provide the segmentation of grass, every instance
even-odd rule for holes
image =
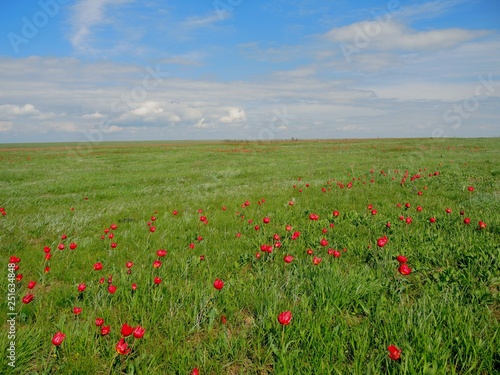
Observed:
[[[129,143],[10,145],[0,145],[0,203],[7,215],[0,217],[0,249],[6,272],[0,285],[3,294],[0,311],[7,318],[7,264],[11,255],[19,256],[22,279],[16,283],[16,368],[8,366],[8,327],[6,320],[0,333],[0,366],[5,374],[190,374],[194,367],[207,374],[499,374],[500,204],[499,194],[500,146],[498,139],[408,139],[254,143],[242,142]],[[125,338],[132,350],[128,355],[119,355],[115,349],[123,323],[147,329],[143,339]],[[396,255],[406,255],[412,274],[400,275]],[[259,250],[262,244],[274,245],[273,234],[279,234],[281,246],[268,253]],[[276,317],[289,309],[294,314],[290,324],[282,327]],[[402,350],[399,361],[388,358],[387,346],[393,344]],[[94,322],[100,316],[112,331],[103,337]],[[152,267],[158,249],[168,250],[160,268]],[[50,342],[58,330],[67,336],[58,348]],[[118,291],[111,295],[107,289],[109,275]],[[217,277],[224,281],[224,287],[217,291],[212,284]],[[36,298],[25,305],[20,299],[31,292]],[[51,247],[52,258],[46,262],[43,246]],[[377,239],[386,235],[389,242],[378,248]],[[339,250],[340,258],[328,254],[327,248]],[[295,257],[289,265],[282,260],[288,253]],[[93,264],[103,262],[103,270],[95,272]],[[76,290],[81,282],[88,286],[82,294]],[[26,289],[30,279],[38,282],[32,290]],[[83,309],[79,316],[72,313],[75,305]],[[374,216],[366,207],[370,204],[378,211]],[[310,213],[319,214],[319,220],[309,220]],[[486,222],[485,229],[478,230],[478,221]],[[317,266],[312,263],[315,256],[323,259]],[[79,245],[74,251],[69,249],[70,241]],[[409,174],[404,184],[400,184],[406,169]],[[56,248],[61,242],[67,246],[62,252]],[[412,217],[411,225],[398,219]],[[129,274],[124,264],[134,262]],[[152,280],[157,276],[163,280],[156,286]],[[113,222],[118,228],[105,233]],[[319,245],[324,237],[329,246]],[[293,241],[294,230],[301,234]]]

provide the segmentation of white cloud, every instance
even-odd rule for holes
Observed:
[[[85,114],[81,116],[84,119],[101,119],[106,117],[107,116],[103,114],[98,112],[96,112],[89,114]]]
[[[214,11],[202,16],[191,16],[185,19],[179,26],[187,29],[202,28],[207,27],[224,20],[230,18],[231,13],[226,11]]]
[[[475,31],[455,28],[425,31],[418,31],[410,28],[394,20],[385,22],[381,22],[377,20],[371,21],[363,21],[339,28],[332,29],[324,35],[329,41],[343,43],[342,48],[348,51],[368,49],[372,49],[386,51],[392,50],[415,51],[430,51],[439,50],[452,47],[456,45],[479,37],[487,34],[487,31]]]
[[[219,118],[219,122],[228,124],[232,123],[236,123],[245,122],[246,120],[246,115],[244,110],[240,108],[230,108],[225,116],[223,116]]]
[[[71,24],[73,28],[73,32],[70,38],[70,42],[77,51],[83,52],[90,49],[89,41],[91,37],[93,29],[97,28],[99,24],[109,22],[109,15],[106,15],[106,8],[110,5],[118,5],[127,3],[135,0],[78,0],[72,7]]]
[[[12,129],[12,125],[13,125],[12,121],[0,121],[0,132],[4,132],[8,131]]]
[[[32,116],[40,114],[40,111],[35,108],[34,105],[30,104],[25,104],[25,105],[21,107],[16,105],[7,104],[5,105],[1,105],[0,108],[0,116],[3,116],[11,118],[12,117],[20,116],[33,115]]]

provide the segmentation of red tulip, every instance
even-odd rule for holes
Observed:
[[[486,224],[485,222],[481,221],[479,221],[478,224],[478,229],[485,229],[487,225]]]
[[[102,270],[103,266],[104,265],[100,262],[98,262],[94,264],[93,269],[99,271],[97,270]]]
[[[431,217],[430,219],[429,217],[429,222],[431,223],[435,223],[436,222],[436,218],[435,217]]]
[[[332,255],[336,258],[337,258],[341,256],[341,254],[338,250],[334,250],[332,253]]]
[[[417,206],[417,209],[415,209],[419,212],[421,212],[423,210],[422,206]]]
[[[150,226],[149,228],[150,232],[155,232],[156,228],[155,226]]]
[[[468,218],[466,218],[463,220],[464,224],[469,225],[471,221],[471,219],[467,217]]]
[[[125,337],[126,337],[132,334],[134,330],[134,328],[130,326],[126,323],[124,323],[121,328],[121,334]]]
[[[390,228],[391,227],[391,223],[389,222],[387,222],[386,225],[387,228]]]
[[[377,241],[377,246],[379,247],[383,247],[387,244],[388,240],[387,236],[386,236],[379,238]]]
[[[195,245],[194,243],[190,243],[189,247],[190,249],[194,249]]]
[[[156,217],[155,216],[151,216],[151,221],[155,221],[156,219]]]
[[[371,213],[372,215],[376,215],[378,211],[376,210],[372,210]]]
[[[412,270],[406,263],[402,263],[398,269],[399,273],[403,275],[408,275],[410,274]]]
[[[200,261],[204,261],[205,260],[205,256],[204,255],[200,255]]]
[[[193,368],[193,371],[192,369],[191,375],[198,375],[200,374],[198,369],[197,368]]]
[[[300,235],[301,233],[297,231],[296,231],[292,234],[291,238],[292,240],[296,240]]]
[[[309,219],[313,221],[315,221],[319,220],[319,215],[312,213],[309,215]]]
[[[165,249],[161,249],[157,250],[156,254],[158,257],[162,257],[166,256],[167,252]]]
[[[103,325],[104,323],[104,319],[102,318],[96,318],[95,321],[95,325],[99,327]]]
[[[270,218],[268,217],[264,217],[263,219],[263,223],[266,224],[268,224],[270,222]]]
[[[51,248],[47,246],[45,246],[43,250],[45,254],[46,253],[49,253],[51,250]]]
[[[162,279],[160,277],[156,276],[153,281],[154,281],[155,286],[156,285],[159,285],[162,281]]]
[[[306,251],[308,255],[313,255],[313,253],[314,253],[312,249],[308,248],[307,251]]]
[[[137,284],[135,283],[133,283],[131,287],[134,292],[137,288]]]
[[[113,249],[117,247],[117,244],[113,242],[112,242],[110,246],[112,247],[110,248],[114,248]]]
[[[111,224],[111,227],[110,225],[111,230],[115,230],[119,227],[115,224]]]
[[[286,231],[290,231],[294,228],[290,225],[286,225],[285,228]]]
[[[101,329],[101,335],[104,336],[109,334],[110,332],[110,326],[103,326]]]
[[[21,274],[17,274],[15,278],[17,282],[18,281],[21,281],[23,279],[23,275]]]
[[[35,287],[36,283],[36,281],[29,281],[28,285],[27,286],[28,289],[33,289]]]
[[[82,283],[78,285],[78,290],[79,292],[83,292],[86,288],[86,284]]]
[[[158,260],[155,260],[153,263],[153,268],[159,268],[162,264],[162,262]]]
[[[407,217],[405,220],[406,224],[411,224],[412,222],[412,218],[411,217]]]
[[[73,309],[73,313],[76,315],[78,315],[82,312],[82,308],[78,307],[74,307]]]
[[[473,192],[474,191],[474,187],[473,186],[469,186],[468,189],[468,191]]]
[[[257,259],[260,259],[261,255],[258,251],[255,255]]]
[[[290,324],[292,318],[292,314],[291,311],[284,311],[278,315],[278,320],[281,325],[286,325]]]
[[[140,326],[135,327],[133,331],[133,336],[137,339],[139,339],[143,337],[145,332],[145,329],[139,325]]]
[[[126,268],[130,268],[129,269],[135,264],[133,262],[129,261],[127,262],[126,263]]]
[[[217,278],[214,282],[213,285],[217,290],[221,290],[223,288],[224,284],[225,283],[221,280]]]
[[[66,233],[65,235],[64,233],[61,237],[61,240],[65,240],[67,237]]]
[[[116,350],[118,354],[125,355],[127,354],[132,350],[128,347],[128,343],[125,342],[124,338],[121,338],[117,344],[116,345]]]
[[[53,336],[52,341],[52,343],[56,346],[60,346],[65,338],[66,336],[66,335],[60,332],[58,332]]]
[[[62,251],[63,249],[64,251],[65,245],[61,243],[61,244],[58,245],[58,249]]]
[[[227,323],[227,319],[226,316],[222,315],[221,318],[221,323],[225,325]]]
[[[117,287],[114,285],[109,285],[108,289],[109,293],[114,294],[116,291]]]
[[[402,264],[406,263],[408,261],[407,257],[406,257],[402,255],[398,255],[397,257],[397,261]]]
[[[340,211],[334,210],[336,211],[332,211],[334,212],[332,213],[334,217],[338,217],[340,213],[338,212]]]
[[[291,263],[293,260],[293,256],[291,255],[286,255],[284,258],[284,262],[289,263]]]
[[[450,214],[452,212],[451,208],[448,208],[445,210],[447,214]]]
[[[314,257],[313,260],[313,264],[316,265],[320,264],[322,260],[322,258],[316,257]]]
[[[320,245],[325,247],[328,246],[328,241],[324,238],[320,240]]]
[[[49,273],[50,271],[50,267],[46,266],[48,267],[45,267],[44,272],[45,273]]]
[[[387,348],[389,352],[388,356],[393,360],[399,360],[402,350],[398,348],[394,345],[389,345]]]
[[[50,260],[52,255],[51,253],[46,253],[45,255],[45,259],[48,260]]]
[[[24,304],[28,304],[33,300],[34,296],[33,294],[29,294],[25,295],[22,299],[22,303]]]
[[[73,250],[77,248],[77,244],[73,242],[71,243],[70,244],[70,249]]]

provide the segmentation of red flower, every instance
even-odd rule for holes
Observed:
[[[101,329],[101,335],[104,336],[110,333],[110,326],[103,326]]]
[[[27,304],[31,302],[33,300],[34,296],[33,294],[29,294],[25,295],[22,299],[22,302],[25,304]]]
[[[65,245],[61,243],[61,244],[58,245],[58,249],[62,251],[63,249],[64,251]]]
[[[430,223],[435,223],[436,222],[436,218],[435,217],[431,217],[429,220]]]
[[[469,225],[471,221],[470,218],[466,217],[468,218],[466,218],[463,220],[464,224]]]
[[[149,228],[150,232],[155,232],[156,228],[155,226],[150,226]]]
[[[166,256],[167,252],[165,249],[161,249],[157,250],[156,254],[158,257],[162,257]]]
[[[159,277],[157,275],[154,279],[154,283],[155,285],[159,285],[162,281],[163,280]]]
[[[111,224],[111,227],[110,225],[111,230],[115,230],[119,227],[115,224]]]
[[[446,210],[445,210],[447,214],[450,214],[452,212],[451,208],[446,208]]]
[[[278,320],[281,325],[286,325],[290,324],[292,318],[292,314],[291,311],[284,311],[278,315]]]
[[[78,290],[79,292],[83,292],[86,288],[86,285],[83,283],[82,283],[78,285]]]
[[[481,221],[479,221],[478,224],[478,229],[485,229],[487,225],[486,224],[485,222]]]
[[[114,294],[116,291],[117,287],[114,285],[109,285],[108,289],[109,293]]]
[[[340,211],[334,210],[336,211],[332,211],[334,212],[332,213],[334,217],[338,217],[340,213],[338,212]]]
[[[132,334],[134,330],[134,328],[130,326],[126,323],[124,323],[121,328],[121,334],[125,337],[126,337]]]
[[[296,231],[292,234],[291,238],[292,240],[296,240],[300,235],[301,233],[297,231]]]
[[[93,269],[99,271],[97,270],[102,270],[103,266],[104,265],[100,262],[98,262],[94,264]]]
[[[270,218],[268,217],[264,217],[263,219],[263,223],[266,224],[268,224],[270,222]]]
[[[227,323],[227,319],[225,315],[222,315],[220,319],[221,319],[221,323],[225,325]]]
[[[56,346],[60,346],[65,338],[66,336],[66,335],[60,332],[58,332],[53,336],[52,341],[52,343]]]
[[[137,284],[135,283],[133,283],[131,287],[134,292],[137,288]]]
[[[78,307],[74,307],[73,309],[73,313],[76,315],[78,315],[82,312],[82,308]]]
[[[309,215],[309,219],[313,221],[315,221],[319,220],[319,215],[312,213]]]
[[[393,360],[399,360],[402,350],[398,348],[394,345],[389,345],[387,348],[389,352],[388,356]]]
[[[313,260],[313,264],[316,265],[320,264],[322,260],[322,258],[316,257],[314,257]]]
[[[474,191],[474,187],[473,186],[469,186],[468,189],[468,191],[473,192]]]
[[[46,253],[49,253],[51,250],[51,248],[47,246],[45,246],[43,250],[45,254]]]
[[[96,318],[95,321],[96,326],[100,327],[101,326],[104,324],[104,319],[102,318]]]
[[[197,368],[193,368],[193,371],[192,369],[191,375],[198,375],[200,374],[198,369]]]
[[[125,342],[124,338],[121,338],[117,344],[116,345],[116,350],[119,354],[124,355],[128,354],[131,350],[128,346],[128,343]]]
[[[398,272],[399,270],[400,274],[405,275],[405,276],[410,274],[412,270],[406,263],[402,263],[398,269]]]
[[[411,217],[407,217],[405,220],[406,224],[411,224],[412,222],[412,218]]]
[[[289,263],[291,263],[293,260],[293,256],[291,255],[286,255],[284,258],[284,262]]]
[[[153,263],[153,268],[159,268],[162,264],[162,262],[158,260],[155,260]]]
[[[391,227],[391,223],[389,222],[387,222],[386,225],[387,228],[390,228]]]
[[[113,242],[112,242],[110,246],[112,247],[110,248],[114,248],[113,249],[117,247],[117,244]]]
[[[379,238],[377,241],[377,246],[379,247],[383,247],[387,244],[388,240],[387,236],[386,236]]]
[[[217,278],[214,282],[213,284],[214,288],[218,289],[216,290],[221,290],[223,288],[224,284],[225,283],[221,280]]]
[[[320,245],[325,247],[328,246],[328,241],[324,238],[320,240]]]
[[[71,242],[70,245],[70,249],[73,250],[77,248],[77,244],[73,242]]]
[[[16,281],[21,281],[23,279],[23,275],[21,274],[17,274],[16,277]]]
[[[129,269],[135,264],[133,262],[129,261],[127,262],[126,263],[126,268],[130,268]]]
[[[64,233],[61,237],[62,240],[65,240],[67,237],[66,233],[65,235]]]
[[[139,325],[140,326],[135,327],[133,331],[133,336],[137,339],[139,339],[143,337],[145,332],[145,329]]]
[[[408,261],[407,257],[406,257],[402,255],[398,255],[397,257],[397,261],[402,264],[406,263]]]
[[[33,289],[35,287],[36,283],[36,281],[29,281],[28,285],[27,286],[28,289]]]
[[[334,250],[333,253],[332,253],[335,258],[337,258],[341,256],[341,254],[338,250]]]

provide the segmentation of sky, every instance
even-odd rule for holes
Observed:
[[[34,0],[30,1],[0,1],[0,143],[25,142],[93,142],[123,140],[193,140],[230,139],[253,140],[333,138],[500,137],[500,1],[496,0],[376,0],[202,0]]]

